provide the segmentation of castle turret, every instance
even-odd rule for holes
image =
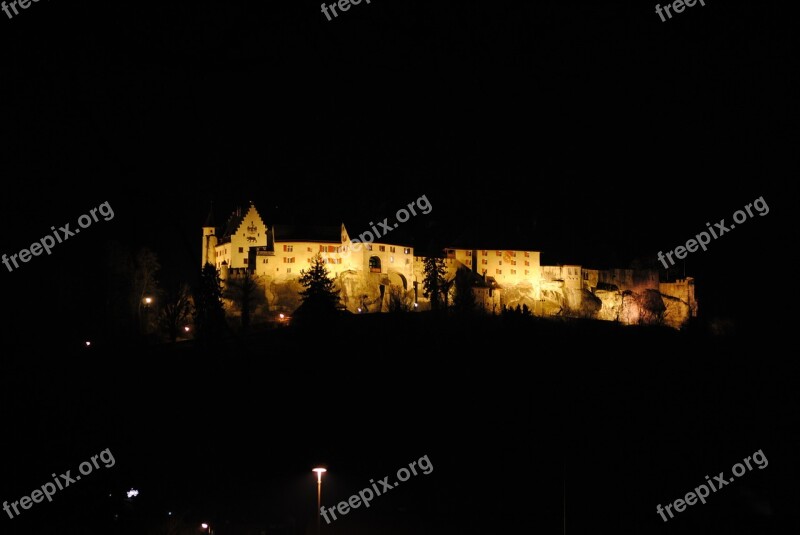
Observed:
[[[213,202],[205,223],[203,226],[202,249],[202,262],[201,267],[204,267],[208,262],[215,266],[215,252],[217,244],[216,229],[213,220]]]

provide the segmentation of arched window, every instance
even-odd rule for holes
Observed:
[[[381,263],[380,258],[376,256],[372,256],[369,260],[369,264],[370,272],[373,273],[381,273]]]

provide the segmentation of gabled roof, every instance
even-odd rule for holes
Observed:
[[[237,229],[240,227],[247,212],[240,207],[238,207],[229,217],[224,227],[223,231],[221,235],[223,239],[229,238],[236,233]]]

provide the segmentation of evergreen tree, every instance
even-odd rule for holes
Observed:
[[[195,312],[194,316],[196,337],[204,341],[210,341],[219,337],[226,328],[221,282],[217,269],[212,264],[208,263],[202,269],[200,280],[196,288],[194,297],[195,305]]]
[[[456,309],[462,312],[467,312],[473,310],[476,305],[476,301],[472,286],[472,277],[471,272],[466,268],[462,267],[457,270],[454,281],[455,287],[454,305]]]
[[[309,270],[301,270],[301,275],[298,282],[306,289],[300,292],[304,310],[311,312],[332,312],[336,310],[339,304],[339,290],[335,288],[335,281],[329,277],[328,271],[320,254],[317,254],[312,260]]]
[[[423,296],[430,299],[431,310],[437,310],[440,306],[443,291],[447,286],[447,282],[445,277],[446,271],[444,260],[440,258],[430,257],[426,257],[424,264],[423,289]]]

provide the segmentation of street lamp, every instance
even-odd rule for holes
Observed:
[[[327,471],[325,468],[319,467],[312,470],[312,471],[317,473],[317,508],[316,512],[317,520],[317,535],[320,535],[321,531],[321,488],[322,474]]]
[[[212,532],[211,528],[209,524],[204,522],[204,523],[201,524],[201,528],[204,530],[208,530],[207,531],[209,534],[210,535]]]

